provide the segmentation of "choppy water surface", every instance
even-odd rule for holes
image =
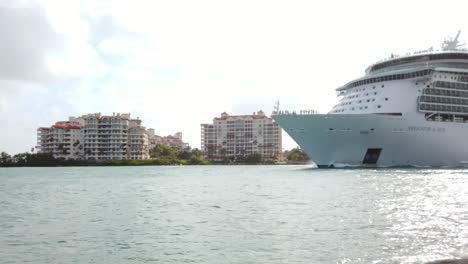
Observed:
[[[273,263],[419,263],[431,260],[468,255],[468,170],[427,170],[405,169],[377,170],[316,170],[303,166],[188,166],[182,167],[16,168],[0,170],[0,263]]]

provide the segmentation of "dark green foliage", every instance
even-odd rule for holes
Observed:
[[[182,160],[186,160],[190,159],[192,155],[190,149],[187,148],[185,149],[180,150],[177,154],[177,158]]]
[[[258,164],[262,162],[262,158],[261,154],[257,153],[253,153],[245,157],[244,162],[248,164]]]
[[[150,152],[151,159],[141,160],[103,160],[99,161],[91,160],[68,160],[61,158],[56,158],[50,153],[21,153],[17,154],[12,157],[5,152],[0,152],[0,167],[39,167],[62,166],[133,166],[156,165],[205,165],[210,163],[202,158],[201,157],[201,152],[197,149],[174,147],[163,144],[157,144]]]
[[[190,149],[190,147],[183,148],[176,146],[172,146],[165,144],[159,144],[155,145],[150,151],[151,158],[156,159],[161,163],[161,165],[181,164],[200,165],[205,165],[210,163],[202,158],[201,157],[201,151],[197,149]]]
[[[299,148],[294,148],[286,153],[286,155],[288,162],[305,162],[309,161],[309,157]]]
[[[4,152],[0,152],[0,167],[34,167],[57,166],[133,166],[156,165],[205,165],[210,163],[200,157],[200,151],[197,149],[192,150],[189,148],[183,149],[160,144],[150,151],[152,159],[142,160],[105,160],[101,161],[89,160],[69,160],[54,158],[51,153],[21,153],[17,154],[12,157]]]
[[[202,155],[202,153],[199,149],[195,148],[191,150],[191,154],[196,156],[201,157]]]
[[[46,166],[55,166],[59,165],[64,166],[69,165],[74,161],[69,161],[62,159],[55,159],[51,153],[21,153],[17,154],[12,157],[3,151],[0,155],[0,167],[16,167],[33,166],[37,167]]]
[[[209,164],[209,162],[203,159],[199,156],[195,154],[192,154],[189,161],[188,161],[190,165],[205,165]]]
[[[151,149],[150,150],[150,157],[154,158],[169,157],[175,157],[177,156],[177,152],[176,148],[170,146],[166,144],[156,144],[156,146]]]
[[[182,165],[186,164],[183,161],[174,159],[162,158],[151,158],[153,159],[137,160],[110,160],[100,161],[96,164],[99,166],[135,166],[154,165]]]
[[[1,152],[0,155],[0,167],[9,167],[13,165],[13,161],[11,156],[5,152]]]

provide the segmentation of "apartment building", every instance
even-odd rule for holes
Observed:
[[[70,117],[68,121],[62,121],[56,122],[52,127],[40,127],[37,131],[37,148],[38,152],[51,153],[57,158],[70,159],[79,159],[83,158],[84,151],[83,146],[83,138],[81,132],[81,128],[84,124],[84,120],[80,118]]]
[[[281,159],[282,145],[281,129],[272,119],[268,117],[261,111],[248,115],[230,115],[225,112],[219,117],[213,118],[213,124],[201,124],[201,150],[205,158],[213,161],[240,160],[252,154],[257,153],[261,155],[264,160],[277,160]]]
[[[146,159],[150,158],[149,153],[149,138],[146,132],[146,129],[141,124],[142,121],[138,119],[130,119],[129,125],[128,136],[128,142],[129,150],[128,155],[130,159]]]
[[[145,159],[149,158],[148,143],[148,137],[139,119],[131,119],[129,114],[115,114],[106,116],[99,113],[84,115],[78,118],[70,117],[69,121],[63,122],[58,122],[53,126],[49,128],[38,128],[38,151],[44,153],[53,153],[55,158],[62,157],[68,159],[110,160],[113,159]]]
[[[163,136],[156,135],[154,129],[150,128],[151,129],[147,129],[147,132],[149,139],[150,150],[152,148],[158,144],[165,144],[170,146],[184,148],[188,148],[190,144],[183,142],[182,136],[182,132],[178,132],[173,135]]]

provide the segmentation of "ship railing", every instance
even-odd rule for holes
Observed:
[[[318,115],[320,114],[318,111],[310,109],[306,109],[308,110],[290,111],[286,110],[274,111],[273,110],[272,115]]]
[[[416,55],[433,54],[437,54],[450,53],[455,52],[468,53],[468,49],[464,48],[458,48],[454,49],[450,49],[446,50],[442,49],[432,49],[424,50],[413,52],[409,52],[405,54],[401,55],[393,54],[386,58],[380,60],[374,63],[373,65],[388,61],[395,59],[407,57]]]

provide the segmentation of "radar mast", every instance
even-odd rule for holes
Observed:
[[[442,50],[446,51],[451,50],[455,50],[460,47],[466,44],[462,43],[464,44],[459,44],[459,40],[458,39],[461,32],[460,29],[454,39],[451,38],[447,40],[448,39],[445,39],[442,46]]]
[[[280,104],[279,100],[277,100],[274,107],[274,111],[275,113],[279,113],[280,109]]]

